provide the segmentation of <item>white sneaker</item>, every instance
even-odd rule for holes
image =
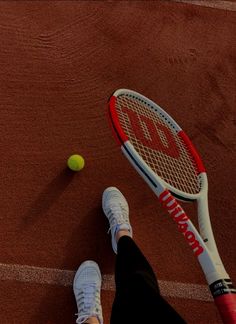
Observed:
[[[132,228],[129,221],[129,209],[128,204],[125,198],[121,192],[117,188],[113,187],[109,187],[103,192],[102,203],[103,210],[110,223],[110,228],[108,232],[112,231],[111,232],[112,240],[112,247],[115,253],[117,253],[117,248],[116,235],[117,231],[122,229],[130,231],[130,237],[132,237]]]
[[[101,304],[100,298],[101,284],[101,274],[98,265],[93,261],[86,261],[81,264],[76,273],[74,278],[73,287],[75,297],[78,309],[78,317],[76,321],[77,324],[81,324],[85,322],[89,318],[93,316],[98,318],[99,323],[103,324],[103,320]]]

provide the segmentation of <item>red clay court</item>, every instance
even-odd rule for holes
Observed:
[[[77,310],[72,289],[73,276],[81,262],[90,258],[99,264],[103,277],[102,301],[105,323],[108,323],[114,294],[114,270],[115,258],[111,246],[108,225],[101,208],[101,194],[107,186],[116,186],[123,192],[129,202],[134,238],[150,262],[157,275],[163,295],[190,324],[209,323],[220,323],[220,319],[209,292],[204,276],[192,252],[176,229],[176,225],[163,210],[154,195],[130,165],[113,139],[106,115],[107,101],[114,90],[121,88],[133,89],[152,99],[167,111],[187,132],[200,153],[208,172],[209,190],[209,206],[215,238],[224,264],[232,279],[236,284],[236,242],[235,203],[236,179],[235,172],[236,124],[235,119],[236,41],[236,2],[230,1],[135,1],[0,1],[0,53],[1,201],[0,317],[0,324],[51,323],[75,323]],[[82,172],[74,174],[66,168],[66,160],[74,152],[84,156],[86,164]],[[187,212],[195,216],[195,206],[184,205]]]

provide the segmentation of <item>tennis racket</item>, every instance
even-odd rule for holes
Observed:
[[[109,101],[109,115],[115,136],[121,146],[122,151],[136,170],[155,193],[165,210],[167,210],[173,220],[177,223],[179,231],[183,234],[186,240],[200,264],[219,312],[224,323],[236,323],[236,290],[233,286],[231,280],[224,267],[218,252],[214,238],[209,217],[207,192],[208,188],[207,175],[203,164],[196,150],[188,137],[176,122],[160,107],[152,101],[137,92],[125,89],[118,89],[111,97]],[[199,233],[176,199],[188,202],[198,201],[198,213]]]

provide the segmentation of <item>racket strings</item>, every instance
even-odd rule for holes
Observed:
[[[174,125],[165,118],[165,116],[154,107],[142,100],[133,96],[127,95],[117,96],[116,106],[119,122],[123,130],[138,153],[152,170],[158,175],[167,183],[183,192],[193,194],[199,193],[201,188],[198,176],[196,163],[181,137],[178,135]],[[129,115],[126,111],[127,108],[130,112],[134,112],[137,119],[133,120],[133,125]],[[150,127],[155,124],[155,132],[159,135],[154,137]],[[142,135],[138,134],[134,129],[141,126]],[[134,126],[134,121],[139,124],[137,127]],[[151,126],[147,124],[152,121]],[[168,128],[168,132],[166,134],[166,128]],[[169,145],[171,140],[173,145]],[[171,138],[167,136],[170,133]]]

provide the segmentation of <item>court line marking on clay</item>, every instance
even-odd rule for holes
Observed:
[[[220,0],[216,1],[202,0],[166,0],[168,1],[179,2],[194,5],[219,9],[231,11],[236,11],[236,2],[232,2]]]
[[[11,264],[6,264],[0,263],[0,281],[14,281],[26,283],[45,284],[52,285],[56,285],[68,287],[72,286],[75,273],[75,271],[68,270],[64,270],[52,268],[29,266],[25,265]],[[209,291],[207,285],[184,283],[162,280],[158,280],[161,293],[164,297],[170,297],[188,299],[198,300],[203,301],[213,301]],[[104,274],[102,277],[102,289],[106,291],[115,291],[115,287],[114,276],[111,274]]]

